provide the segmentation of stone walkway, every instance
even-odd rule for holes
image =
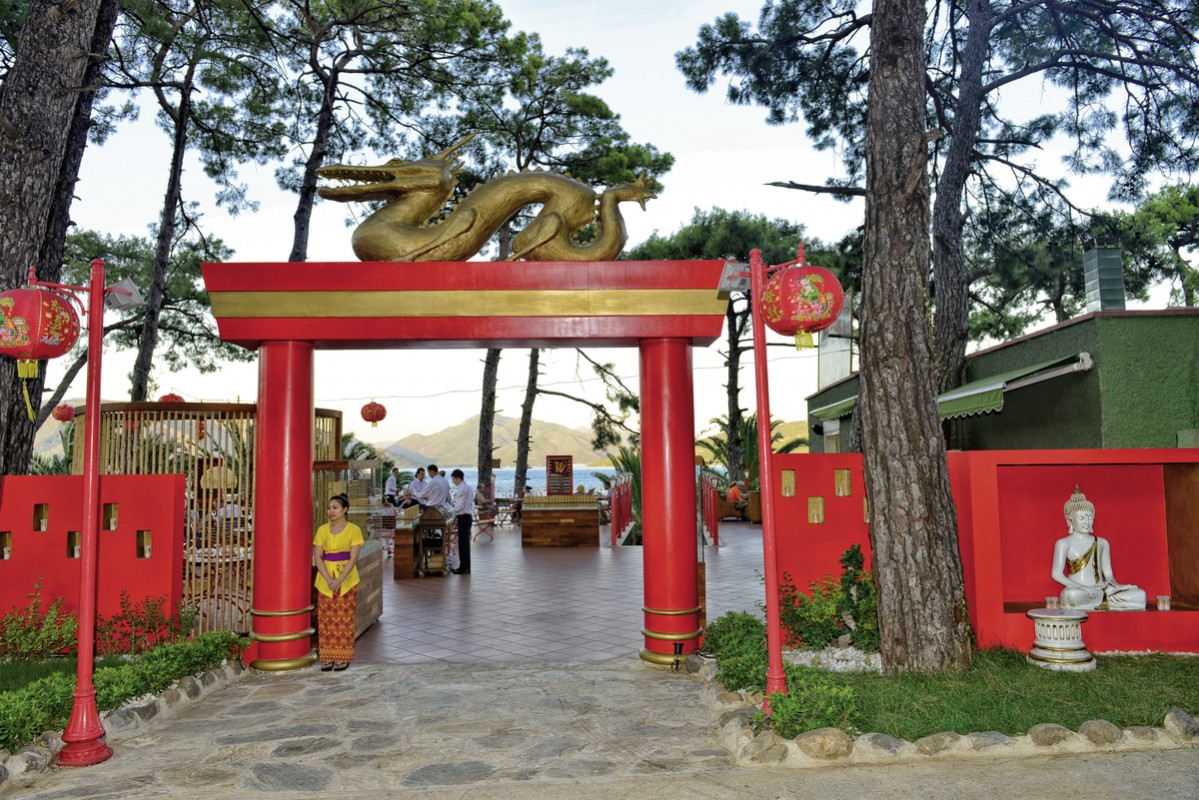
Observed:
[[[1017,761],[933,761],[916,764],[819,769],[804,771],[736,767],[718,739],[717,709],[704,700],[703,684],[687,675],[645,665],[635,658],[572,664],[488,664],[355,665],[345,673],[323,673],[314,669],[282,674],[254,673],[125,735],[113,735],[114,758],[93,767],[52,769],[18,794],[30,800],[58,798],[297,798],[328,794],[352,798],[380,795],[481,800],[488,798],[639,798],[666,793],[717,800],[752,797],[887,798],[988,798],[1054,800],[1199,796],[1199,750],[1028,758]]]

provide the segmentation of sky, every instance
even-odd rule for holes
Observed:
[[[634,204],[622,205],[631,248],[655,233],[672,234],[692,217],[694,209],[744,210],[803,223],[809,235],[833,242],[862,222],[863,202],[842,203],[823,196],[766,186],[772,180],[790,180],[818,184],[842,173],[837,153],[815,151],[804,138],[802,125],[768,126],[762,107],[729,105],[723,98],[727,82],[721,78],[706,95],[689,91],[674,64],[674,53],[693,44],[699,27],[730,10],[756,20],[760,0],[610,0],[604,3],[552,0],[499,0],[514,30],[538,31],[548,52],[559,54],[569,47],[582,47],[611,61],[615,76],[592,90],[616,110],[634,141],[651,143],[675,156],[675,167],[661,179],[665,190],[642,211]],[[483,350],[317,352],[315,393],[318,407],[343,410],[346,429],[367,441],[388,443],[414,433],[434,433],[479,413]],[[123,126],[102,148],[88,148],[71,216],[79,226],[114,234],[147,235],[147,225],[156,220],[165,188],[170,141],[147,113],[141,121]],[[206,229],[234,248],[236,261],[284,261],[290,248],[295,197],[276,187],[271,167],[241,171],[261,209],[232,218],[205,198],[207,181],[194,159],[185,176],[185,196],[202,202]],[[786,421],[806,416],[803,398],[817,390],[816,351],[771,346],[769,363],[771,415]],[[215,374],[154,372],[160,394],[174,391],[190,401],[254,401],[257,389],[257,365],[228,364]],[[696,427],[702,433],[726,408],[723,361],[718,343],[694,353]],[[318,202],[313,216],[309,260],[354,262],[344,204]],[[543,351],[541,386],[599,400],[603,388],[573,350]],[[527,374],[527,351],[506,351],[501,361],[496,413],[518,418]],[[107,401],[127,400],[133,354],[106,350],[102,394]],[[535,406],[535,418],[579,428],[589,425],[590,410],[568,400],[541,396]],[[637,351],[631,348],[589,351],[594,359],[615,363],[617,373],[634,389],[638,386]],[[374,429],[360,419],[359,408],[372,399],[385,404],[388,416]],[[743,365],[741,406],[754,409],[752,355]],[[68,396],[82,397],[85,382],[81,373]],[[63,366],[52,362],[48,383],[53,386]],[[785,339],[768,333],[768,342],[783,343]]]

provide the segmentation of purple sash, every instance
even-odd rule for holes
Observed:
[[[350,560],[351,556],[350,552],[339,552],[337,553],[327,553],[323,555],[323,560],[337,562],[346,561]]]

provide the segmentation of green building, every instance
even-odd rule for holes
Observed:
[[[947,422],[951,450],[1199,447],[1199,309],[1177,308],[1151,311],[1114,310],[1093,312],[968,356],[966,384],[937,398],[941,415]],[[807,397],[811,452],[838,452],[848,433],[849,419],[857,400],[858,378],[856,373]]]

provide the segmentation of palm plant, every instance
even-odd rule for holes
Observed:
[[[720,429],[716,434],[697,441],[697,446],[711,455],[713,462],[723,468],[723,472],[708,465],[703,466],[703,471],[718,477],[724,491],[732,481],[745,481],[749,490],[758,490],[760,482],[760,457],[757,415],[753,414],[736,420],[740,435],[742,454],[742,464],[731,464],[727,443],[730,426],[727,416],[720,416],[710,421]],[[793,452],[808,443],[806,436],[785,440],[783,434],[778,430],[783,424],[782,420],[771,419],[771,432],[772,452],[777,453]]]
[[[632,522],[632,531],[625,541],[626,544],[640,544],[642,535],[642,495],[641,491],[642,479],[640,449],[621,445],[616,455],[607,454],[609,459],[618,471],[629,473],[631,478]]]

